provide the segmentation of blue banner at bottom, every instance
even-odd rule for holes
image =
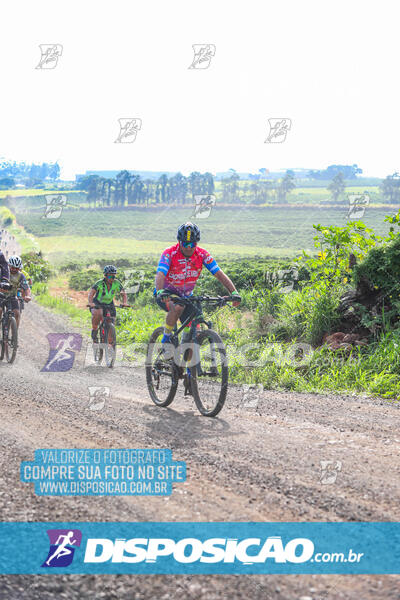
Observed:
[[[65,522],[49,523],[3,522],[0,526],[0,574],[55,574],[59,573],[94,574],[263,574],[400,574],[400,523],[384,522],[339,523],[251,522]]]

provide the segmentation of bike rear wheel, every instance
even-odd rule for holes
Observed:
[[[106,323],[104,330],[104,350],[105,362],[107,367],[112,368],[114,364],[116,356],[116,332],[115,327],[113,323]]]
[[[8,321],[8,334],[6,339],[3,332],[3,346],[5,354],[6,359],[10,364],[14,362],[16,356],[18,344],[18,334],[16,321],[13,315]]]
[[[215,331],[208,329],[197,334],[197,340],[195,344],[195,356],[191,363],[190,370],[191,390],[197,407],[201,414],[205,416],[212,417],[216,416],[221,410],[224,405],[226,399],[228,386],[228,367],[225,347],[221,338]]]
[[[178,384],[178,370],[174,362],[173,351],[172,344],[167,346],[160,343],[164,332],[164,327],[159,327],[151,335],[147,349],[146,360],[146,377],[147,385],[152,401],[158,406],[165,407],[171,404],[175,397]]]

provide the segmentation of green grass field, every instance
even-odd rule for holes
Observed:
[[[15,197],[37,196],[47,194],[65,194],[74,193],[76,190],[61,190],[55,189],[57,190],[45,189],[8,189],[4,190],[0,190],[0,199],[8,196]]]
[[[123,238],[113,238],[105,237],[101,238],[86,236],[49,236],[47,237],[36,238],[42,250],[51,263],[58,264],[66,259],[77,260],[84,257],[98,258],[107,256],[111,259],[118,256],[130,256],[146,259],[150,259],[160,255],[167,245],[166,242],[147,240],[139,240]],[[237,258],[258,256],[278,258],[285,257],[292,257],[298,254],[294,249],[283,249],[268,247],[237,246],[229,244],[205,244],[208,250],[219,259],[233,256]],[[168,244],[176,243],[173,238]]]
[[[122,254],[149,255],[153,256],[169,245],[175,243],[177,226],[192,217],[191,208],[166,208],[158,210],[91,211],[87,210],[65,211],[59,219],[45,219],[37,213],[17,214],[18,222],[37,239],[42,249],[50,259],[56,259],[62,254],[88,253],[92,255]],[[233,254],[237,256],[292,256],[304,249],[313,250],[313,224],[344,226],[347,220],[347,206],[341,208],[260,208],[248,207],[238,208],[215,208],[207,219],[198,219],[197,222],[201,229],[201,244],[219,256]],[[388,232],[388,225],[382,221],[385,215],[396,211],[383,208],[368,207],[362,220],[381,234]]]

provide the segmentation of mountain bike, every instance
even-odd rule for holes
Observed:
[[[93,343],[94,362],[100,366],[104,355],[106,366],[110,368],[114,366],[116,355],[116,331],[114,321],[114,317],[111,316],[110,310],[107,306],[103,306],[103,318],[99,326],[100,336],[100,343]],[[131,308],[131,305],[116,305],[115,308]],[[88,303],[87,307],[92,308]]]
[[[17,325],[11,304],[12,298],[4,296],[4,294],[0,293],[0,306],[2,309],[2,314],[0,332],[0,361],[5,357],[8,363],[13,363],[16,356],[18,345],[18,336]]]
[[[210,297],[206,295],[193,297],[181,297],[170,295],[171,299],[174,303],[192,308],[188,317],[178,329],[175,325],[170,344],[161,344],[160,339],[164,332],[164,327],[158,327],[152,334],[149,341],[146,358],[146,380],[151,399],[158,406],[165,407],[171,404],[176,394],[179,379],[183,379],[184,385],[184,396],[192,395],[200,413],[205,416],[214,417],[221,411],[226,399],[228,384],[228,367],[225,346],[219,334],[212,329],[212,323],[205,320],[202,310],[203,303],[220,308],[230,301],[234,301],[238,298],[227,296]],[[184,336],[180,344],[179,333],[190,323],[190,332]]]

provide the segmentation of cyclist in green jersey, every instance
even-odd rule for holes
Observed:
[[[106,307],[109,309],[111,317],[115,319],[116,313],[115,305],[113,301],[115,296],[121,294],[123,305],[128,306],[127,297],[126,293],[120,280],[116,279],[117,269],[114,265],[108,265],[104,267],[104,278],[97,281],[92,287],[89,292],[88,301],[92,315],[92,329],[91,336],[94,343],[98,343],[97,334],[98,328],[103,318],[103,308]]]

